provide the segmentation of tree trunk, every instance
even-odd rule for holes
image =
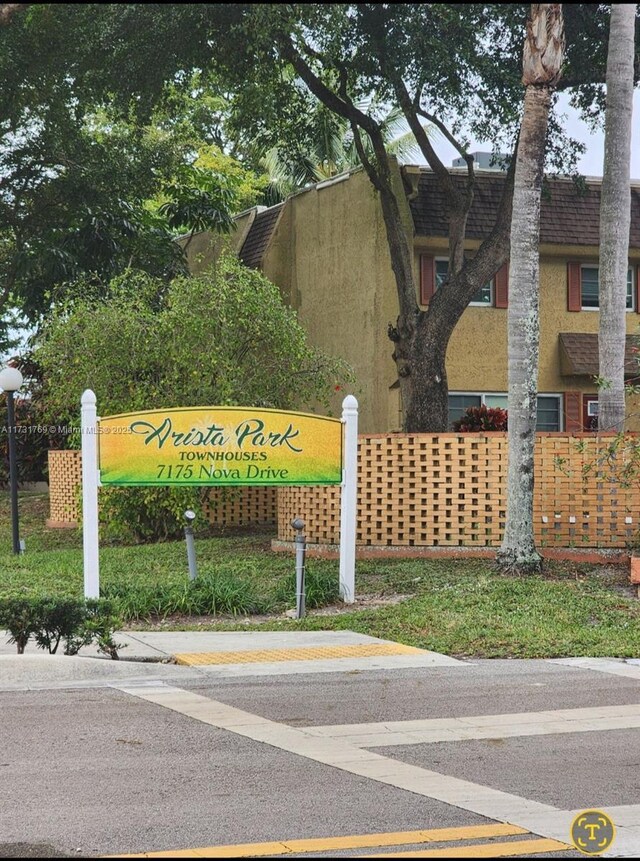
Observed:
[[[562,59],[563,25],[561,6],[557,4],[533,4],[525,45],[523,81],[526,87],[524,109],[516,160],[513,206],[509,281],[508,338],[509,389],[508,398],[508,448],[509,452],[506,526],[502,545],[498,554],[498,563],[503,569],[517,573],[529,573],[540,569],[541,559],[536,549],[533,528],[534,449],[537,412],[537,385],[539,338],[539,247],[540,203],[547,129],[552,89],[558,78]]]
[[[606,77],[607,81],[604,164],[600,213],[600,253],[599,286],[600,319],[599,326],[599,405],[598,430],[624,430],[625,410],[624,381],[624,362],[626,327],[626,307],[631,195],[630,190],[630,165],[634,78],[635,4],[612,4]]]

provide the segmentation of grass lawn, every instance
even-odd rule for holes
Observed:
[[[101,586],[104,594],[117,598],[130,629],[246,629],[255,626],[273,630],[347,629],[455,655],[494,657],[553,657],[574,655],[640,657],[640,604],[628,582],[627,568],[571,563],[548,563],[543,576],[518,579],[497,574],[488,560],[383,560],[358,562],[356,574],[357,604],[348,612],[336,604],[338,561],[307,560],[308,604],[320,606],[303,621],[288,620],[282,613],[294,604],[294,562],[291,556],[271,553],[268,535],[213,537],[204,533],[196,538],[200,577],[195,586],[188,583],[184,542],[131,546],[105,546],[101,548]],[[18,558],[12,554],[8,498],[6,492],[0,493],[0,597],[29,591],[82,596],[82,542],[76,530],[47,530],[44,524],[49,502],[44,494],[20,494],[21,537],[26,540],[27,552]]]

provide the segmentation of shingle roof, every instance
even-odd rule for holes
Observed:
[[[545,183],[541,205],[541,243],[599,246],[600,182],[586,181],[586,189],[582,194],[571,179],[550,178]],[[446,211],[444,204],[445,196],[431,170],[422,170],[419,178],[417,194],[410,202],[416,233],[420,236],[448,236]],[[504,184],[505,175],[497,172],[477,172],[477,187],[467,224],[467,238],[482,240],[488,235],[494,223]],[[632,185],[630,247],[640,249],[640,187]],[[454,182],[463,187],[465,175],[453,175]]]
[[[239,258],[245,265],[254,268],[259,267],[274,230],[278,216],[284,204],[280,203],[257,214],[251,226],[240,251]]]
[[[598,337],[597,333],[559,333],[562,375],[597,376],[599,372]],[[627,334],[625,344],[625,376],[640,377],[640,344],[638,336]]]

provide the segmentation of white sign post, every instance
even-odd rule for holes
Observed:
[[[344,446],[343,479],[341,487],[340,554],[339,577],[340,596],[345,603],[355,603],[355,560],[357,517],[357,456],[358,434],[358,402],[354,396],[350,395],[343,400],[342,420],[344,425]]]
[[[83,535],[84,579],[84,598],[99,598],[99,542],[98,519],[98,492],[97,421],[96,396],[92,390],[84,390],[81,401],[82,469]]]

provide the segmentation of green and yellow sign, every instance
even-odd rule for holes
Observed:
[[[342,424],[340,420],[300,413],[240,407],[197,407],[130,413],[102,418],[98,424],[98,441],[100,480],[103,485],[131,486],[150,485],[302,485],[339,484],[342,479]]]

